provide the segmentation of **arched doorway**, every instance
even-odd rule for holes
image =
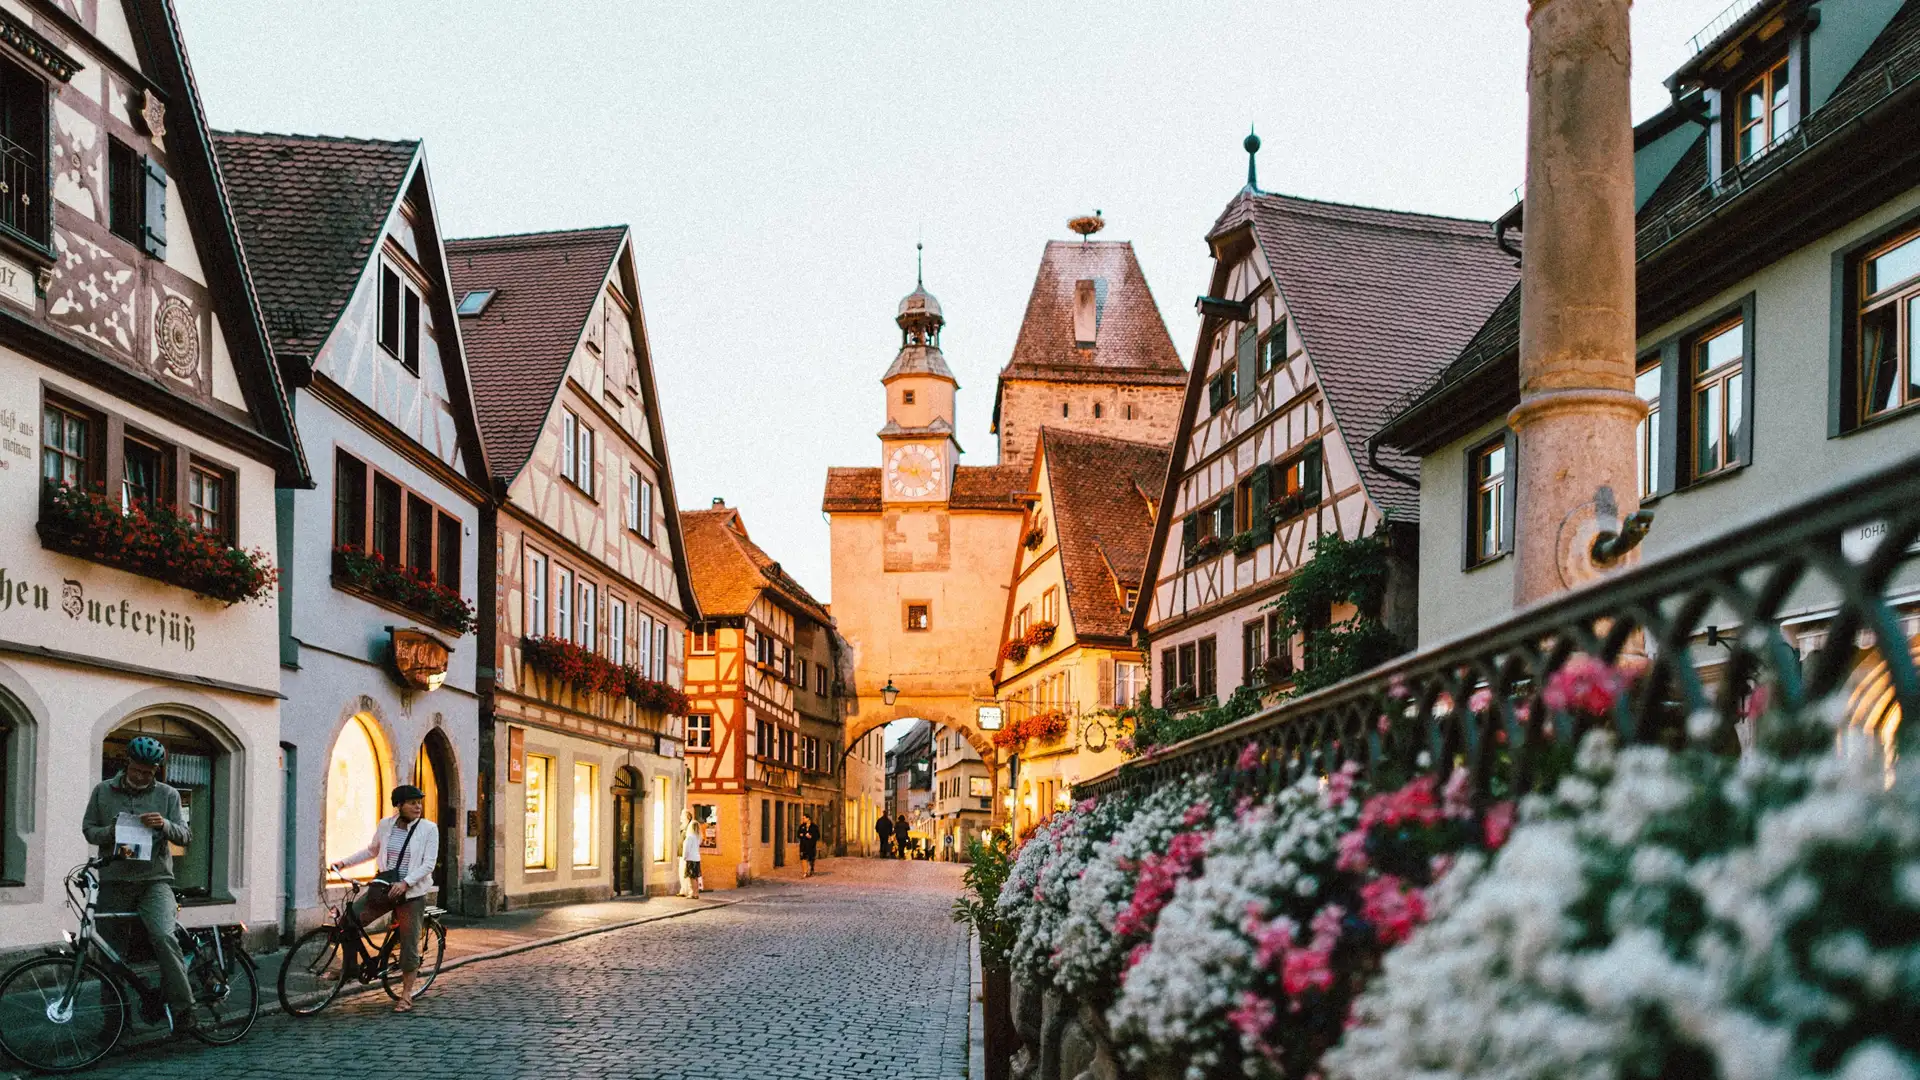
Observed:
[[[356,713],[343,726],[331,751],[326,776],[324,831],[324,860],[328,865],[364,849],[374,836],[379,822],[388,812],[387,802],[394,776],[376,720],[364,713]],[[371,878],[374,868],[370,862],[348,872],[354,877]]]
[[[142,734],[160,740],[168,754],[159,777],[180,792],[183,816],[191,834],[188,845],[172,847],[174,888],[186,896],[196,898],[221,897],[226,891],[227,862],[223,848],[235,807],[228,805],[228,750],[210,729],[180,713],[162,712],[138,716],[112,731],[102,743],[101,779],[110,779],[121,771],[126,744]]]
[[[1883,755],[1890,783],[1897,759],[1897,733],[1904,717],[1888,661],[1876,651],[1867,651],[1860,657],[1847,686],[1846,715],[1850,730],[1843,738],[1843,751],[1850,740],[1865,738]],[[1908,641],[1911,656],[1920,663],[1920,635]]]
[[[640,860],[638,856],[638,820],[644,792],[644,784],[638,772],[630,766],[622,766],[615,774],[613,793],[614,824],[613,837],[613,888],[616,896],[645,891],[640,875]]]
[[[440,845],[433,877],[434,889],[441,907],[454,907],[456,902],[451,890],[459,880],[459,784],[452,747],[443,732],[437,728],[428,730],[413,764],[413,782],[424,794],[424,815],[439,827]]]

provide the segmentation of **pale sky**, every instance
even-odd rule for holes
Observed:
[[[1252,123],[1263,139],[1258,178],[1269,192],[1486,219],[1507,209],[1524,173],[1524,0],[1267,0],[1263,3],[682,3],[437,0],[176,0],[211,123],[223,129],[424,139],[438,206],[449,237],[630,223],[679,499],[689,509],[721,496],[741,510],[754,539],[822,599],[830,598],[828,528],[818,508],[828,465],[877,465],[884,402],[877,382],[897,349],[896,302],[913,287],[915,239],[926,241],[926,282],[948,316],[943,351],[960,381],[958,428],[966,465],[995,463],[989,420],[995,376],[1011,351],[1044,241],[1072,238],[1064,222],[1098,207],[1110,224],[1100,239],[1132,240],[1182,359],[1191,362],[1197,325],[1191,302],[1207,283],[1206,230],[1246,177],[1241,141]],[[1635,120],[1665,105],[1664,77],[1688,56],[1687,42],[1727,0],[1644,0],[1634,8]]]

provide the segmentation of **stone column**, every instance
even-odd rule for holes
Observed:
[[[1647,409],[1634,393],[1635,302],[1633,137],[1630,106],[1629,0],[1530,0],[1529,104],[1519,357],[1521,402],[1507,418],[1518,437],[1515,601],[1521,606],[1586,582],[1602,572],[1589,553],[1596,532],[1619,529],[1621,519],[1637,507],[1635,428]]]

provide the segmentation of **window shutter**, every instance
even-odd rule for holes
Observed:
[[[1197,540],[1198,521],[1196,515],[1190,514],[1182,519],[1182,550],[1183,554],[1192,550]]]
[[[404,289],[404,329],[403,362],[408,369],[418,373],[420,363],[421,331],[421,298],[411,289]]]
[[[1660,348],[1661,364],[1661,429],[1659,433],[1656,495],[1669,493],[1677,487],[1682,449],[1685,444],[1683,433],[1689,430],[1688,395],[1685,390],[1680,341],[1676,338],[1663,343]]]
[[[1510,431],[1505,434],[1504,446],[1505,452],[1505,479],[1502,489],[1502,525],[1501,550],[1512,554],[1515,550],[1515,520],[1517,509],[1517,494],[1519,439],[1514,432]]]
[[[167,174],[163,167],[151,158],[143,158],[145,211],[142,246],[145,253],[156,258],[165,259],[167,252]]]
[[[1223,538],[1231,537],[1235,532],[1235,492],[1230,488],[1217,506],[1217,513],[1216,534]]]
[[[1740,395],[1741,425],[1734,441],[1734,452],[1739,463],[1744,466],[1752,463],[1753,430],[1755,423],[1754,406],[1756,325],[1755,316],[1755,296],[1750,292],[1742,302],[1742,346],[1743,352]],[[1920,335],[1920,328],[1915,328],[1911,332]]]
[[[1113,659],[1102,659],[1099,663],[1097,682],[1097,694],[1096,701],[1103,703],[1114,701],[1115,666]]]
[[[1238,404],[1243,407],[1251,405],[1254,401],[1258,376],[1257,366],[1258,362],[1257,351],[1258,334],[1255,325],[1250,321],[1242,326],[1239,333],[1237,353],[1238,369]]]
[[[1209,398],[1210,412],[1218,412],[1223,406],[1223,394],[1225,387],[1224,378],[1217,376],[1209,382]]]
[[[1268,507],[1271,500],[1271,490],[1272,468],[1270,463],[1264,463],[1256,467],[1252,475],[1250,491],[1252,501],[1251,514],[1254,529],[1261,544],[1271,540],[1273,533],[1273,523]]]
[[[1304,452],[1302,462],[1302,489],[1306,505],[1311,506],[1318,505],[1322,499],[1322,474],[1323,448],[1322,443],[1316,441],[1308,446]]]

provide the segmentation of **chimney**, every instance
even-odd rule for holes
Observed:
[[[711,509],[726,509],[726,504],[723,497],[715,497],[711,500]]]
[[[1631,118],[1629,0],[1530,0],[1529,98],[1520,352],[1520,404],[1509,413],[1508,424],[1518,436],[1515,601],[1519,607],[1585,583],[1626,562],[1645,521],[1626,521],[1638,506],[1634,433],[1648,408],[1633,392],[1635,339],[1634,152]]]

